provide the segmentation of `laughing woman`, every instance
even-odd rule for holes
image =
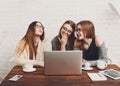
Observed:
[[[43,25],[39,22],[37,21],[35,21],[31,23],[28,28],[27,32],[23,38],[22,38],[17,46],[16,50],[16,54],[15,59],[16,65],[18,65],[22,66],[28,64],[36,65],[40,66],[44,66],[44,51],[48,51],[51,50],[51,46],[50,41],[49,43],[47,39],[45,39],[45,34]]]
[[[94,26],[92,22],[88,20],[83,20],[85,21],[80,21],[77,25],[76,33],[75,36],[76,34],[76,39],[74,45],[76,46],[74,47],[83,51],[83,59],[90,62],[92,64],[90,65],[95,65],[97,60],[98,60],[100,59],[106,61],[107,63],[109,59],[110,60],[111,59],[107,58],[107,49],[104,42],[95,34],[95,30]]]
[[[65,22],[60,29],[59,33],[52,41],[52,50],[73,50],[74,42],[75,36],[74,38],[75,24],[73,21],[69,20]]]

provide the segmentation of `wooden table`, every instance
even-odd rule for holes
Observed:
[[[76,76],[66,76],[68,75],[64,76],[66,75],[62,76],[45,76],[44,73],[44,68],[40,67],[35,67],[38,69],[34,72],[28,73],[26,73],[22,71],[22,67],[21,67],[15,66],[17,67],[14,67],[2,82],[0,86],[120,86],[120,79],[118,80],[114,80],[110,78],[107,78],[107,81],[91,81],[89,77],[87,76],[87,72],[97,72],[101,70],[98,70],[95,66],[94,69],[91,71],[82,71],[82,75]],[[11,81],[8,79],[15,75],[17,74],[22,74],[23,76],[22,78],[15,82],[13,81]],[[106,69],[110,69],[110,68],[120,71],[120,68],[117,66],[113,64],[109,65]]]

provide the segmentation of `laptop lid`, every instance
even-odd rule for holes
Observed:
[[[45,75],[80,75],[82,72],[82,51],[45,51],[44,54],[44,61],[45,71]]]

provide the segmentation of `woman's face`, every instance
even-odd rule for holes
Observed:
[[[84,34],[81,28],[83,27],[80,25],[78,25],[77,28],[76,34],[78,39],[81,40],[85,38]]]
[[[61,36],[66,36],[68,38],[71,34],[73,31],[72,27],[68,24],[64,24],[62,27],[60,34],[61,32]]]
[[[44,29],[42,25],[40,23],[36,23],[35,28],[35,35],[41,36],[43,33],[43,29]]]

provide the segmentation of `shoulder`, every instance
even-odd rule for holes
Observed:
[[[103,43],[103,42],[99,36],[97,34],[95,37],[95,43],[97,47],[101,46]]]
[[[26,41],[22,39],[22,40],[19,41],[16,48],[18,49],[19,48],[22,46],[24,46],[25,42]]]
[[[48,38],[44,38],[46,39],[42,40],[42,43],[46,43],[50,41],[49,40]]]
[[[25,40],[23,39],[19,41],[19,44],[25,44]]]
[[[58,41],[58,36],[57,36],[53,38],[51,42],[53,43]]]
[[[50,40],[47,38],[46,38],[40,42],[44,45],[46,45],[51,44]]]
[[[48,40],[48,38],[44,38],[46,39],[42,40],[42,42],[47,42]]]

